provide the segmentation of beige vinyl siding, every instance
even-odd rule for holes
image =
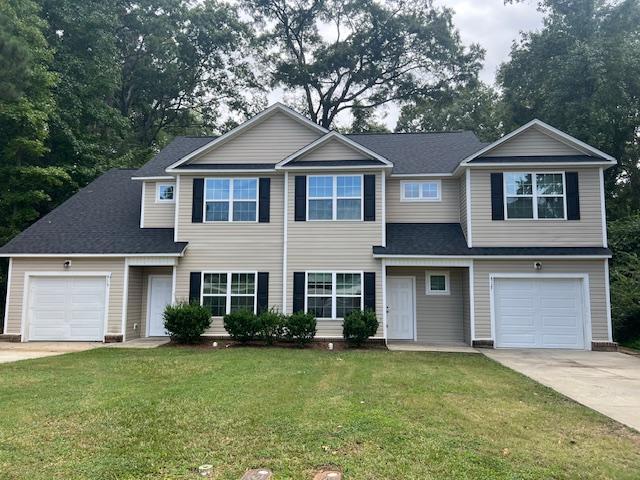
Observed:
[[[338,140],[332,139],[325,143],[299,157],[298,160],[311,161],[351,160],[365,160],[370,158],[360,152]]]
[[[504,169],[505,172],[527,171],[532,172],[559,171],[577,171],[579,179],[580,220],[511,220],[491,221],[491,196],[490,173],[496,169],[471,169],[472,215],[473,243],[474,247],[498,246],[603,246],[601,207],[600,200],[600,177],[598,168],[582,168],[552,166],[548,168],[526,169]]]
[[[174,182],[144,182],[143,193],[144,191],[143,199],[144,205],[143,228],[173,228],[175,219],[175,203],[161,202],[156,202],[156,190],[158,183],[166,184]]]
[[[441,200],[436,202],[421,202],[401,201],[401,184],[404,180],[398,178],[390,177],[386,180],[386,211],[388,223],[456,223],[460,221],[459,188],[459,180],[451,178],[420,178],[410,179],[417,181],[441,180]]]
[[[294,221],[295,207],[294,203],[295,183],[295,175],[290,173],[289,180],[288,211],[288,260],[287,283],[287,312],[292,312],[293,286],[293,272],[316,271],[324,272],[337,271],[351,271],[376,272],[376,310],[381,323],[377,334],[378,338],[383,335],[382,318],[382,281],[381,262],[372,257],[372,246],[381,244],[382,232],[381,172],[376,172],[376,222],[356,221],[310,221],[298,222]],[[342,320],[319,320],[317,335],[321,337],[342,337]],[[325,174],[358,174],[359,172],[334,172]]]
[[[143,294],[143,273],[141,268],[137,267],[129,267],[128,284],[127,307],[127,315],[125,325],[126,329],[125,340],[129,340],[141,337],[141,317]]]
[[[269,305],[281,309],[282,297],[283,215],[284,181],[283,176],[271,175],[270,223],[251,222],[243,223],[222,222],[212,223],[191,223],[193,179],[198,176],[180,175],[180,197],[178,217],[179,241],[188,241],[189,245],[177,268],[176,287],[176,296],[178,300],[188,300],[189,292],[189,275],[191,271],[230,272],[246,271],[255,272],[269,272]],[[224,333],[221,319],[214,319],[213,325],[207,333],[218,335]]]
[[[224,164],[245,163],[261,163],[270,164],[277,163],[296,151],[314,141],[321,136],[321,132],[299,122],[281,112],[275,112],[267,118],[255,124],[232,138],[197,157],[192,159],[189,163],[220,163]]]
[[[123,289],[124,258],[72,258],[72,267],[66,271],[62,266],[66,258],[29,258],[17,257],[12,259],[11,289],[9,296],[9,309],[7,323],[7,334],[21,334],[21,324],[25,273],[32,272],[59,272],[65,274],[76,272],[111,272],[109,291],[108,309],[107,334],[122,334],[122,311]]]
[[[460,223],[461,227],[466,238],[468,243],[467,220],[467,206],[466,183],[466,173],[458,180],[459,190],[459,201]]]
[[[434,343],[455,343],[464,342],[465,337],[464,330],[464,311],[463,278],[467,273],[467,268],[442,268],[406,267],[387,267],[387,277],[408,276],[415,277],[416,283],[415,301],[416,307],[416,338],[417,342]],[[426,276],[428,272],[449,272],[449,295],[426,295]]]
[[[608,341],[604,260],[585,260],[542,260],[542,268],[541,273],[573,273],[589,275],[590,297],[590,303],[593,341]],[[520,273],[535,274],[533,267],[534,257],[530,260],[474,260],[475,275],[474,279],[475,293],[475,338],[484,339],[491,338],[490,289],[490,273]]]
[[[583,152],[541,131],[534,127],[532,127],[504,142],[504,143],[485,153],[481,156],[533,156],[556,155],[576,155],[583,154]]]

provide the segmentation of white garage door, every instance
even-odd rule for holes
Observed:
[[[102,341],[105,317],[105,309],[106,277],[86,277],[82,276],[74,277],[43,277],[30,277],[28,301],[28,340]]]
[[[496,341],[496,347],[537,348],[560,348],[583,349],[585,345],[584,334],[584,317],[582,280],[569,278],[495,278],[494,283],[494,298]]]

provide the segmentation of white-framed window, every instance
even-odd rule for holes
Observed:
[[[232,312],[243,310],[248,310],[255,313],[257,305],[256,285],[257,279],[257,272],[203,272],[201,282],[201,304],[210,310],[213,317],[220,317]]]
[[[204,207],[203,222],[256,222],[258,213],[258,178],[253,178],[205,178]]]
[[[307,178],[307,220],[314,221],[322,220],[339,221],[352,220],[363,221],[363,175],[314,175]]]
[[[426,295],[449,295],[450,291],[449,272],[447,271],[426,271]]]
[[[307,272],[305,280],[305,311],[312,313],[319,319],[343,319],[350,311],[363,309],[363,272]]]
[[[156,186],[156,203],[175,203],[175,184],[171,183],[157,183]]]
[[[408,180],[401,182],[401,201],[406,202],[436,202],[441,201],[441,180],[415,181]]]
[[[505,218],[509,220],[535,219],[549,220],[566,220],[566,188],[564,172],[504,172],[504,198]]]

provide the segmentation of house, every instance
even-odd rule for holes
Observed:
[[[256,311],[272,306],[288,313],[307,309],[318,317],[318,338],[341,338],[343,316],[354,308],[374,308],[381,321],[376,338],[387,340],[499,347],[599,349],[613,348],[611,329],[603,171],[617,162],[610,156],[536,119],[491,144],[481,143],[472,132],[397,134],[341,134],[321,127],[279,103],[220,137],[178,137],[139,170],[110,170],[0,249],[0,255],[10,258],[9,281],[3,338],[11,340],[63,340],[124,341],[139,337],[165,335],[161,315],[166,304],[190,298],[210,308],[213,319],[208,335],[225,337],[222,315],[245,307]]]

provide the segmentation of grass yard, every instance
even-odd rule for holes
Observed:
[[[54,479],[199,478],[192,468],[207,463],[215,465],[215,478],[236,480],[250,467],[271,467],[276,479],[310,479],[318,466],[333,465],[343,470],[346,480],[455,478],[459,479],[638,478],[640,470],[640,435],[566,399],[480,355],[409,353],[377,351],[335,352],[274,349],[231,349],[215,351],[172,348],[135,350],[103,349],[0,366],[0,478]]]

